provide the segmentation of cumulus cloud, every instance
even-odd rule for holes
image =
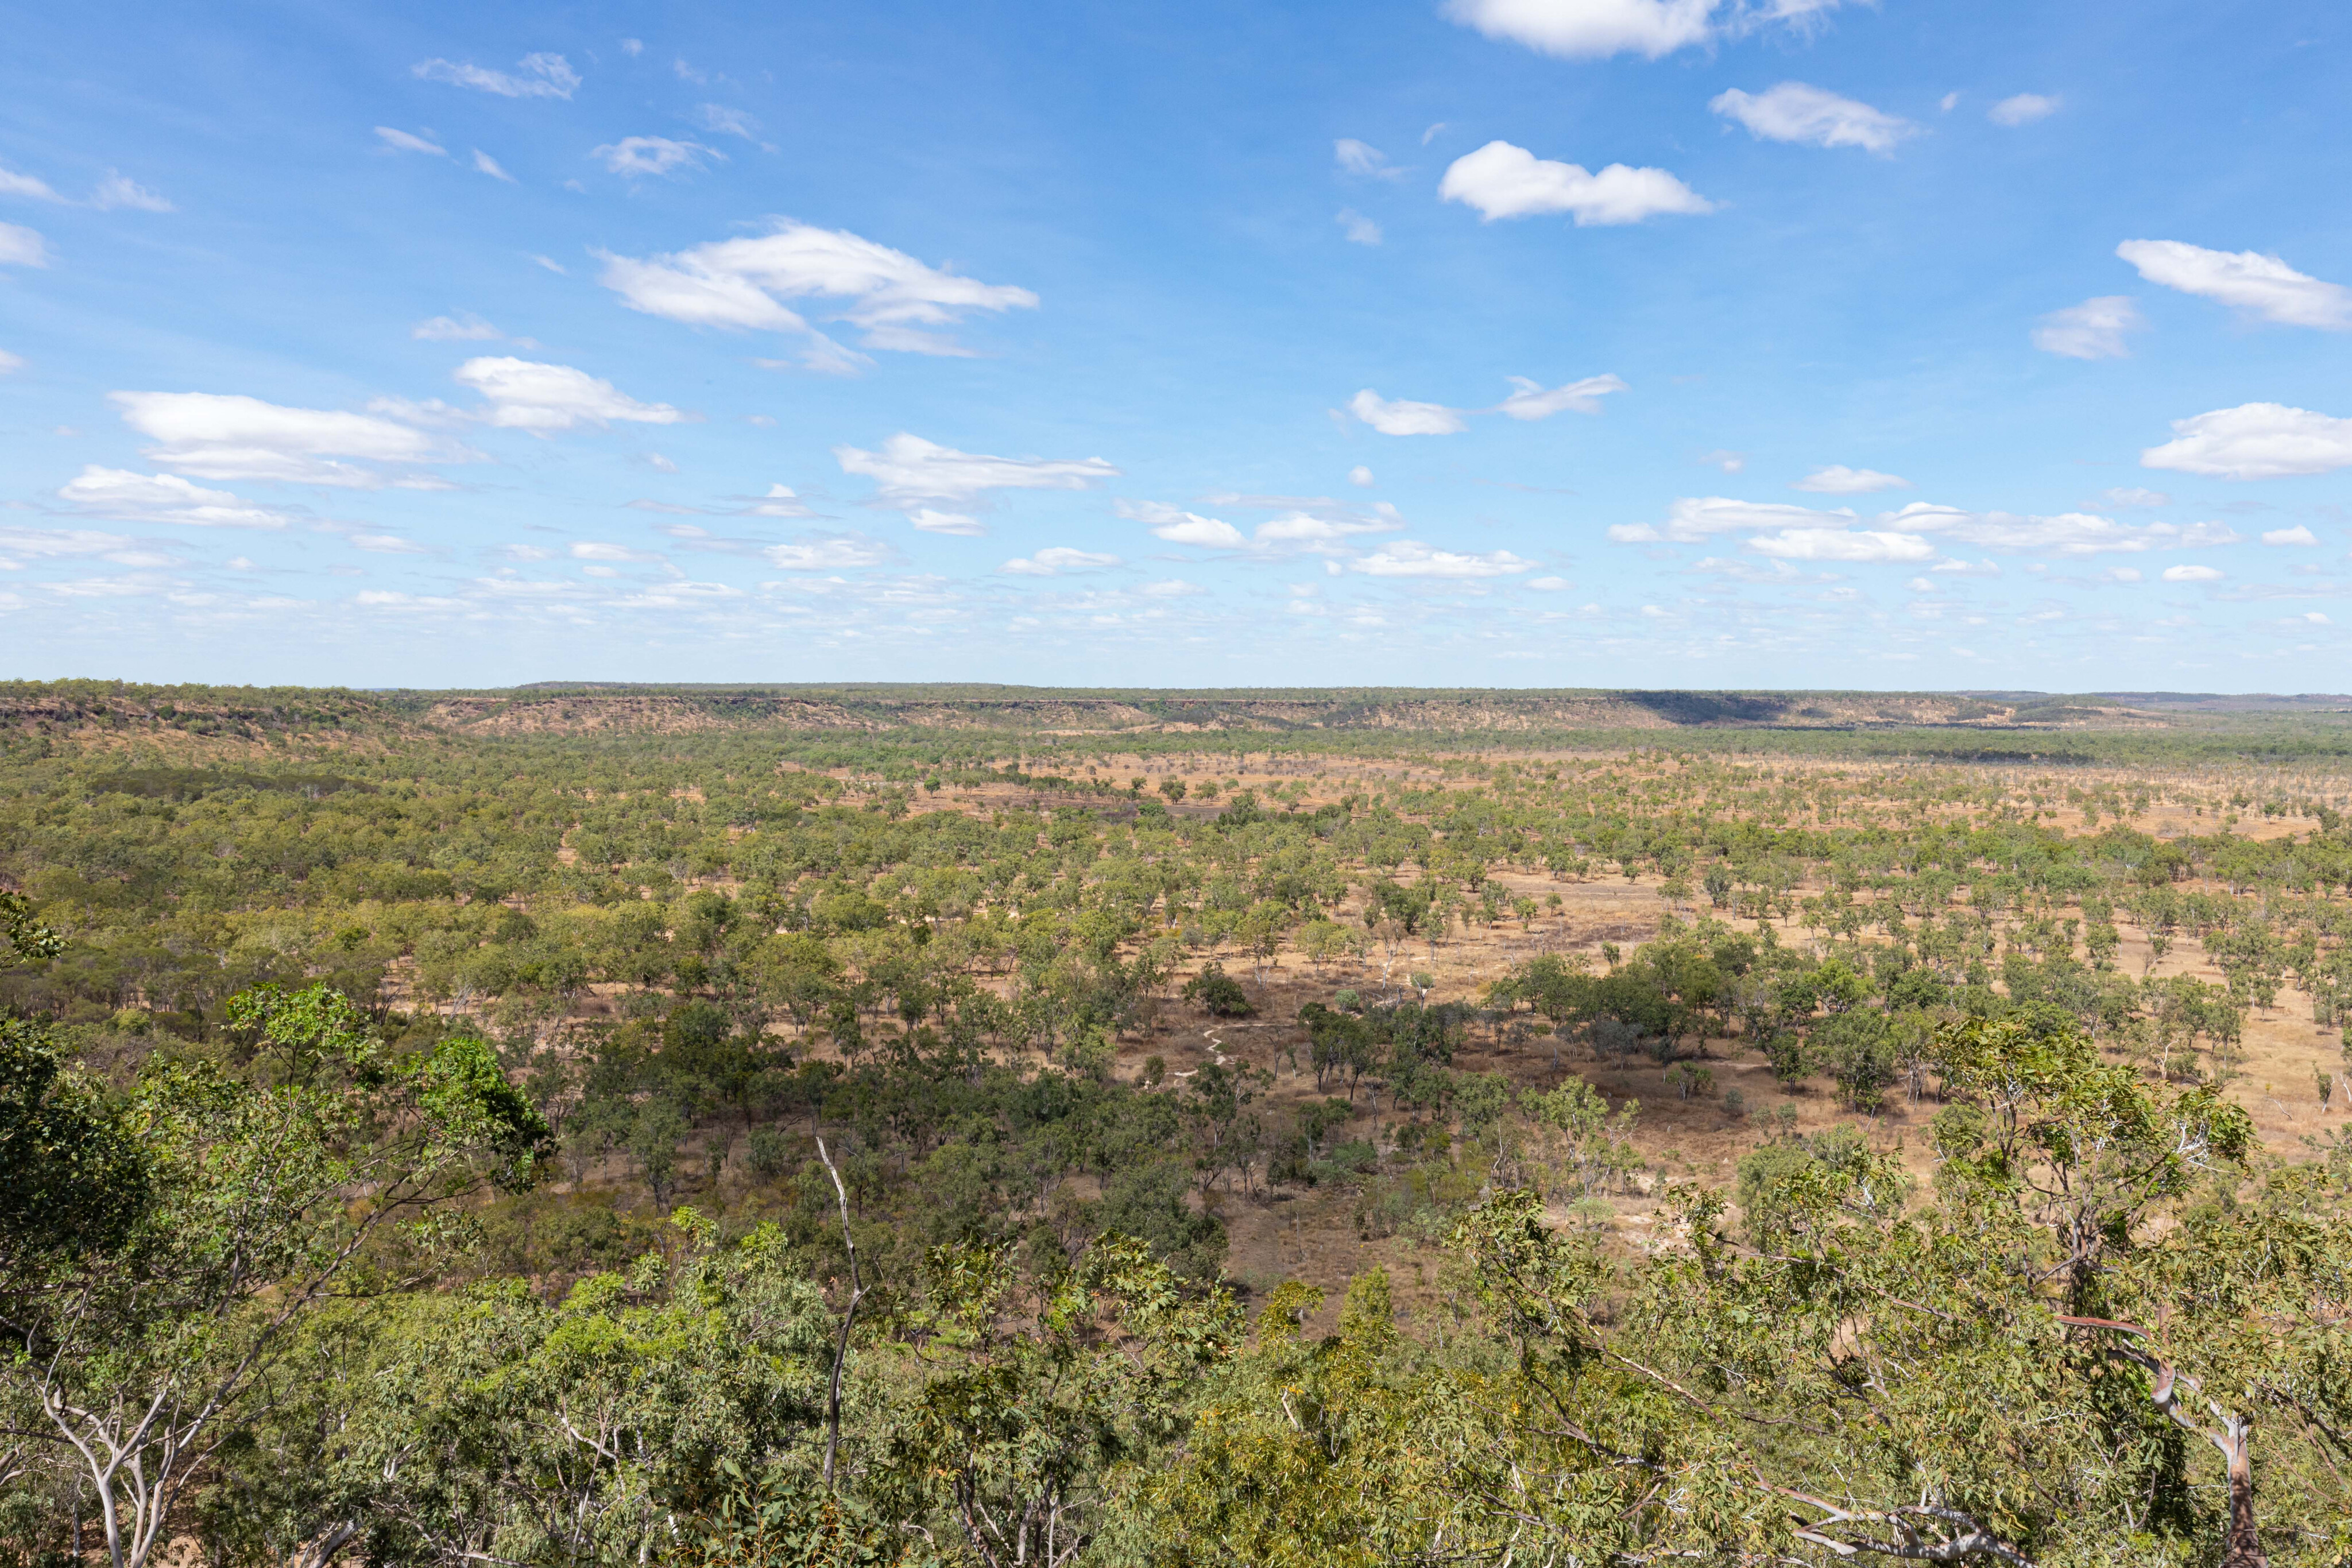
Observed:
[[[864,330],[866,348],[956,356],[968,351],[929,329],[953,325],[970,312],[1035,308],[1038,297],[1017,286],[991,285],[954,274],[853,234],[784,220],[767,235],[708,243],[684,251],[641,259],[605,255],[602,281],[631,308],[692,325],[813,334],[813,368],[847,369],[855,360],[811,328],[784,300],[820,299],[845,302],[836,316]]]
[[[1377,223],[1352,209],[1343,208],[1336,215],[1336,221],[1342,226],[1346,239],[1352,243],[1368,246],[1379,246],[1383,239],[1382,232]]]
[[[1843,528],[1856,520],[1851,509],[1822,511],[1788,504],[1759,503],[1720,497],[1680,498],[1674,502],[1663,524],[1612,525],[1606,532],[1611,541],[1619,543],[1698,542],[1715,535],[1730,532]]]
[[[1121,517],[1145,522],[1156,537],[1169,543],[1211,549],[1246,549],[1250,538],[1228,522],[1158,503],[1135,503],[1121,500],[1113,508]]]
[[[1529,580],[1526,585],[1528,589],[1549,592],[1568,591],[1575,586],[1571,580],[1557,576],[1548,576]]]
[[[2116,256],[2134,266],[2147,281],[2216,301],[2262,319],[2281,324],[2338,330],[2352,329],[2352,288],[2320,280],[2294,270],[2276,256],[2250,251],[2232,253],[2212,250],[2177,241],[2129,240],[2116,246]]]
[[[660,137],[631,136],[615,142],[593,148],[589,155],[602,161],[609,172],[626,177],[662,177],[684,168],[698,168],[705,155],[723,159],[724,155],[702,144]]]
[[[1804,478],[1793,483],[1790,487],[1804,492],[1838,495],[1861,494],[1912,487],[1911,482],[1899,476],[1865,468],[1858,469],[1841,465],[1832,465],[1817,469]]]
[[[2112,487],[2101,493],[2101,499],[2111,507],[2118,508],[2159,507],[2170,505],[2172,498],[2168,494],[2142,487]]]
[[[2200,564],[2183,564],[2166,568],[2161,575],[2164,580],[2173,582],[2206,582],[2221,580],[2226,576],[2220,569]]]
[[[478,172],[508,183],[517,183],[514,178],[490,155],[479,149],[474,149],[472,152],[473,165]]]
[[[1000,570],[1016,575],[1046,576],[1106,570],[1121,564],[1120,558],[1114,555],[1087,551],[1066,547],[1050,547],[1034,551],[1032,557],[1006,560]]]
[[[1612,373],[1587,378],[1548,390],[1533,380],[1517,375],[1506,378],[1515,390],[1513,393],[1492,411],[1522,422],[1542,419],[1565,410],[1595,414],[1601,411],[1601,397],[1627,390],[1627,383]]]
[[[529,361],[510,357],[481,357],[466,361],[454,373],[454,379],[482,395],[489,406],[481,417],[493,426],[544,433],[591,424],[602,427],[614,421],[667,425],[683,422],[691,417],[667,403],[644,403],[619,392],[612,383],[572,367]]]
[[[37,231],[26,226],[0,222],[0,264],[46,267],[51,256],[45,237]]]
[[[1381,434],[1399,436],[1456,434],[1467,427],[1459,412],[1440,404],[1402,400],[1385,400],[1370,388],[1359,391],[1347,404],[1356,418]]]
[[[1537,563],[1507,551],[1465,552],[1444,550],[1415,540],[1400,540],[1350,562],[1350,570],[1377,577],[1465,580],[1486,579],[1528,571]]]
[[[110,170],[106,178],[97,187],[89,200],[90,205],[100,210],[131,209],[157,213],[171,213],[176,211],[174,204],[163,196],[141,185],[116,171]]]
[[[2001,99],[1990,106],[1986,117],[1995,124],[2013,128],[2046,118],[2055,112],[2062,104],[2057,97],[2021,92]]]
[[[127,521],[181,524],[185,526],[280,529],[290,520],[285,514],[258,507],[229,492],[201,487],[175,475],[144,475],[90,464],[59,489],[59,498],[76,508],[98,516]]]
[[[1789,81],[1755,95],[1731,89],[1709,100],[1709,110],[1745,127],[1755,138],[1831,148],[1852,145],[1880,155],[1890,152],[1898,142],[1917,132],[1916,125],[1863,103],[1801,82]]]
[[[2281,547],[2308,547],[2319,545],[2320,541],[2307,527],[2297,526],[2289,528],[2264,531],[2260,537],[2265,546]]]
[[[2046,516],[1969,511],[1916,501],[1876,520],[1883,526],[1911,532],[1937,535],[1987,549],[2077,557],[2104,553],[2129,553],[2158,549],[2200,548],[2237,542],[2238,536],[2226,527],[2213,523],[2128,525],[2095,514],[2074,512]]]
[[[127,425],[157,444],[143,453],[156,465],[211,479],[245,478],[366,488],[387,483],[382,472],[341,460],[411,464],[466,455],[415,425],[372,414],[278,406],[250,396],[191,392],[118,392],[108,394]]]
[[[1349,483],[1360,487],[1371,487],[1376,482],[1373,473],[1368,466],[1360,465],[1350,468],[1348,476]]]
[[[373,129],[376,135],[388,150],[420,153],[434,156],[446,156],[446,149],[425,137],[387,126],[378,126]]]
[[[1441,14],[1493,39],[1514,42],[1560,58],[1597,58],[1627,52],[1654,59],[1681,48],[1704,44],[1722,33],[1746,31],[1777,23],[1802,28],[1838,5],[1841,0],[1750,0],[1726,5],[1723,0],[1446,0]]]
[[[1878,530],[1852,530],[1831,528],[1793,528],[1748,538],[1746,547],[1771,558],[1797,561],[1857,563],[1912,562],[1934,559],[1939,551],[1926,538],[1915,534]]]
[[[1662,214],[1709,213],[1715,206],[1666,170],[1612,164],[1594,173],[1577,164],[1538,159],[1528,150],[1498,139],[1455,161],[1447,170],[1438,189],[1442,200],[1461,202],[1477,210],[1485,220],[1566,213],[1580,226],[1631,225]]]
[[[1113,508],[1119,517],[1146,524],[1157,538],[1171,543],[1209,549],[1244,550],[1265,558],[1303,551],[1327,553],[1346,548],[1349,540],[1367,535],[1398,531],[1404,526],[1391,506],[1377,503],[1369,515],[1350,510],[1320,497],[1297,506],[1298,497],[1212,497],[1212,502],[1252,506],[1272,503],[1285,510],[1247,534],[1226,521],[1162,503],[1118,500]]]
[[[460,312],[456,315],[432,318],[413,325],[410,334],[413,339],[432,341],[492,340],[502,338],[503,334],[494,326],[470,312]]]
[[[2256,402],[2207,413],[2172,423],[2175,439],[2142,452],[2143,466],[2237,480],[2315,475],[2352,466],[2352,421],[2271,402]]]
[[[1450,434],[1465,430],[1465,414],[1499,413],[1522,422],[1543,419],[1566,410],[1595,414],[1601,411],[1601,398],[1627,389],[1627,383],[1614,374],[1603,374],[1548,389],[1533,379],[1518,376],[1506,377],[1514,392],[1501,402],[1487,408],[1465,410],[1431,402],[1383,399],[1372,389],[1360,390],[1347,405],[1357,419],[1381,433],[1392,435]],[[1370,483],[1369,472],[1357,483]]]
[[[2135,303],[2126,296],[2097,297],[2045,315],[2031,334],[2033,346],[2047,352],[2085,361],[2126,357],[2129,352],[2124,335],[2146,325]]]
[[[541,52],[526,55],[520,62],[518,73],[510,74],[472,65],[438,58],[421,61],[411,68],[418,78],[445,82],[509,98],[569,99],[583,81],[562,55]]]
[[[845,445],[832,449],[844,472],[875,479],[879,501],[907,511],[931,503],[955,507],[978,501],[992,491],[1011,489],[1082,489],[1101,479],[1118,476],[1120,470],[1104,459],[1019,459],[962,452],[899,432],[871,451]]]

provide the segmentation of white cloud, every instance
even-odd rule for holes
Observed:
[[[2062,101],[2058,97],[2021,93],[1999,100],[1987,110],[1987,118],[1995,124],[2013,128],[2046,118],[2057,110]]]
[[[2079,512],[2041,516],[1994,512],[1974,513],[1925,502],[1916,502],[1875,519],[1883,526],[1905,531],[1943,536],[1987,549],[2077,557],[2104,553],[2134,553],[2158,549],[2199,548],[2236,542],[2238,536],[2222,525],[2202,522],[2183,527],[2161,522],[2136,528],[2098,515]]]
[[[854,570],[887,564],[895,554],[890,545],[856,532],[842,534],[806,534],[794,543],[767,547],[761,553],[771,565],[785,570]]]
[[[5,350],[0,350],[0,375],[11,374],[24,368],[26,361],[19,356]]]
[[[697,143],[659,137],[634,136],[592,149],[590,156],[602,160],[609,172],[625,176],[664,176],[682,168],[699,168],[702,156],[724,157],[715,150]]]
[[[1618,543],[1697,542],[1716,534],[1751,530],[1842,528],[1857,520],[1850,509],[1822,511],[1788,504],[1757,503],[1726,497],[1677,498],[1664,524],[1612,525],[1607,531],[1609,539]]]
[[[734,135],[749,141],[757,141],[758,120],[745,111],[711,103],[704,103],[697,110],[697,120],[703,129],[717,133]]]
[[[1526,586],[1530,589],[1548,592],[1567,591],[1574,586],[1570,580],[1558,576],[1548,576],[1529,580]]]
[[[478,172],[509,183],[517,182],[493,157],[478,148],[472,151],[472,164]]]
[[[412,339],[433,341],[460,341],[498,340],[504,336],[497,328],[470,312],[461,312],[455,316],[440,316],[419,322],[411,328]]]
[[[78,508],[99,516],[131,521],[266,529],[284,528],[289,520],[287,515],[258,507],[229,492],[203,488],[173,475],[146,475],[90,465],[59,489],[59,498]]]
[[[1746,542],[1748,548],[1774,559],[1814,562],[1871,563],[1931,560],[1939,553],[1928,540],[1917,535],[1891,531],[1839,529],[1829,528],[1791,528],[1774,534],[1753,537]]]
[[[634,57],[641,55],[644,48],[643,40],[633,37],[621,39],[621,46],[625,53]]]
[[[415,77],[519,99],[549,98],[569,99],[583,81],[562,55],[541,52],[528,55],[520,61],[520,75],[509,74],[472,65],[438,58],[420,62],[411,68]]]
[[[134,549],[134,541],[125,537],[91,529],[47,529],[0,525],[0,570],[21,570],[30,561],[98,557],[128,565],[151,566],[166,564],[169,559]]]
[[[1086,551],[1066,547],[1050,547],[1035,551],[1032,557],[1007,560],[1000,570],[1015,575],[1054,576],[1065,573],[1105,570],[1121,565],[1120,558],[1114,555]]]
[[[421,153],[435,156],[446,156],[446,148],[424,137],[394,128],[377,125],[374,130],[377,136],[389,150]]]
[[[1379,246],[1382,241],[1382,232],[1377,223],[1352,209],[1343,208],[1336,215],[1336,220],[1343,228],[1346,239],[1352,243],[1367,246]]]
[[[659,472],[667,474],[676,474],[679,472],[677,463],[664,455],[657,453],[649,453],[644,457],[648,465]]]
[[[1759,96],[1731,89],[1711,99],[1708,106],[1716,114],[1736,120],[1758,138],[1830,148],[1852,145],[1882,155],[1918,130],[1913,123],[1861,102],[1802,83],[1791,81],[1778,84]]]
[[[1717,449],[1701,455],[1697,460],[1700,464],[1717,468],[1727,475],[1737,475],[1742,472],[1746,465],[1746,454],[1726,449]]]
[[[645,404],[618,392],[611,383],[572,367],[528,361],[510,357],[482,357],[467,361],[454,372],[454,380],[479,392],[491,404],[484,417],[490,425],[537,432],[571,429],[584,423],[603,426],[614,421],[662,424],[678,423],[690,417],[667,403]]]
[[[1591,414],[1601,413],[1601,397],[1627,390],[1627,383],[1612,373],[1586,378],[1548,391],[1531,379],[1517,376],[1506,378],[1516,391],[1493,411],[1521,421],[1539,420],[1567,409]]]
[[[1379,577],[1463,580],[1484,579],[1514,574],[1531,570],[1536,563],[1503,549],[1486,552],[1460,552],[1440,549],[1415,540],[1400,540],[1349,563],[1353,570]]]
[[[990,285],[936,267],[853,234],[785,221],[767,235],[713,242],[684,251],[644,259],[607,256],[602,282],[633,309],[694,325],[794,332],[810,332],[809,325],[782,300],[816,298],[845,301],[839,317],[864,329],[867,348],[951,355],[966,352],[950,340],[923,329],[952,325],[970,311],[1035,308],[1038,297],[1017,286]],[[845,352],[815,333],[819,368],[842,369]]]
[[[1395,531],[1404,526],[1391,516],[1374,518],[1315,515],[1297,510],[1272,519],[1253,529],[1252,548],[1265,551],[1289,549],[1322,549],[1362,535]]]
[[[657,562],[662,559],[658,554],[636,550],[616,543],[602,541],[575,541],[569,546],[569,553],[572,559],[596,562],[625,562],[646,563]]]
[[[1899,476],[1865,468],[1856,469],[1839,464],[1817,469],[1803,479],[1793,483],[1790,487],[1802,492],[1840,495],[1870,493],[1893,489],[1912,488],[1911,482]]]
[[[2085,361],[2126,357],[2129,351],[2123,335],[2141,329],[2145,323],[2136,305],[2127,296],[2097,297],[2045,315],[2031,334],[2033,346],[2047,352]]]
[[[22,225],[0,223],[0,265],[16,265],[41,267],[47,267],[50,257],[46,240],[38,232]]]
[[[1635,53],[1654,59],[1683,47],[1702,43],[1710,37],[1718,0],[1446,0],[1441,14],[1493,39],[1513,41],[1549,55],[1568,58],[1602,57],[1620,53]]]
[[[1440,404],[1397,400],[1385,400],[1371,389],[1362,389],[1350,399],[1348,407],[1360,421],[1384,434],[1398,436],[1456,434],[1467,428],[1458,412]]]
[[[2252,251],[2232,253],[2212,250],[2177,241],[2133,240],[2120,243],[2116,253],[2152,283],[2217,301],[2265,320],[2282,324],[2337,330],[2352,329],[2352,288],[2311,277],[2287,266],[2279,256]]]
[[[908,509],[924,503],[967,504],[1000,489],[1082,489],[1100,479],[1118,476],[1120,471],[1102,458],[1053,460],[1008,458],[958,451],[901,432],[887,439],[877,452],[842,445],[832,449],[844,472],[874,478],[879,499],[889,506]]]
[[[349,542],[356,549],[373,553],[386,554],[413,554],[421,555],[433,553],[427,547],[399,536],[375,533],[353,533],[349,536]]]
[[[1138,503],[1119,500],[1113,507],[1118,516],[1146,523],[1156,537],[1169,543],[1211,549],[1246,549],[1250,539],[1236,528],[1222,519],[1206,517],[1159,503]]]
[[[373,489],[386,482],[381,473],[335,459],[354,458],[373,462],[413,463],[466,455],[413,425],[370,414],[287,407],[243,395],[187,392],[118,392],[108,394],[128,425],[158,444],[143,454],[155,465],[211,479],[247,478]]]
[[[1525,149],[1498,139],[1453,162],[1438,187],[1441,199],[1461,202],[1476,209],[1485,221],[1567,212],[1580,226],[1634,224],[1663,214],[1707,214],[1715,206],[1665,170],[1611,164],[1595,174],[1577,164],[1538,159]]]
[[[1376,482],[1372,472],[1368,466],[1360,465],[1350,468],[1348,476],[1349,483],[1360,487],[1371,487]]]
[[[2210,566],[2192,564],[2183,564],[2166,568],[2161,575],[2164,580],[2174,582],[2204,582],[2221,580],[2226,575],[2221,570]]]
[[[2315,475],[2352,465],[2352,421],[2275,403],[2257,402],[2172,422],[2176,439],[2142,452],[2143,466],[2239,480]]]
[[[1359,140],[1344,138],[1334,142],[1335,161],[1339,169],[1347,174],[1362,177],[1398,178],[1403,172],[1391,164],[1385,154],[1369,144]]]
[[[1207,591],[1197,585],[1183,580],[1170,579],[1158,580],[1141,585],[1138,591],[1149,597],[1158,599],[1169,599],[1197,596]]]
[[[160,194],[145,188],[116,171],[110,169],[107,178],[99,184],[90,199],[90,205],[100,210],[132,209],[158,213],[176,212],[174,204]]]
[[[746,508],[746,514],[776,517],[793,517],[812,515],[810,509],[800,500],[793,488],[781,483],[772,483],[769,490]]]
[[[966,514],[943,511],[929,507],[917,507],[907,514],[908,522],[919,530],[950,537],[980,537],[986,535],[987,529],[979,520]]]
[[[0,166],[0,196],[62,203],[66,199],[46,183],[37,177],[17,172]]]
[[[1961,98],[1961,94],[1956,90],[1946,93],[1938,101],[1939,110],[1948,113],[1957,107]]]
[[[2264,531],[2260,537],[2265,546],[2281,547],[2310,547],[2318,545],[2320,541],[2307,527],[2297,526],[2289,528]]]
[[[2117,508],[2158,507],[2168,506],[2173,498],[2168,494],[2141,487],[2113,487],[2101,493],[2101,499],[2110,506]]]

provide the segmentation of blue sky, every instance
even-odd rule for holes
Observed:
[[[1948,0],[1469,0],[1248,6],[1186,5],[20,7],[0,90],[0,598],[9,675],[436,685],[538,680],[990,679],[1048,684],[1653,685],[2345,690],[2352,572],[2351,15],[2320,4],[2062,6]]]

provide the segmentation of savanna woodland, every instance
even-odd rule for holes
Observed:
[[[960,688],[557,688],[457,695],[51,684],[0,686],[0,1556],[14,1564],[1032,1565],[2168,1564],[2352,1564],[2352,1138],[2339,1086],[2352,1001],[2352,709],[2329,701],[1475,692],[1111,693]]]

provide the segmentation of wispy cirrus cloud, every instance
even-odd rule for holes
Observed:
[[[507,98],[570,99],[583,81],[562,54],[537,52],[523,57],[516,72],[509,73],[442,58],[429,58],[412,67],[412,74],[419,78],[459,86]]]

